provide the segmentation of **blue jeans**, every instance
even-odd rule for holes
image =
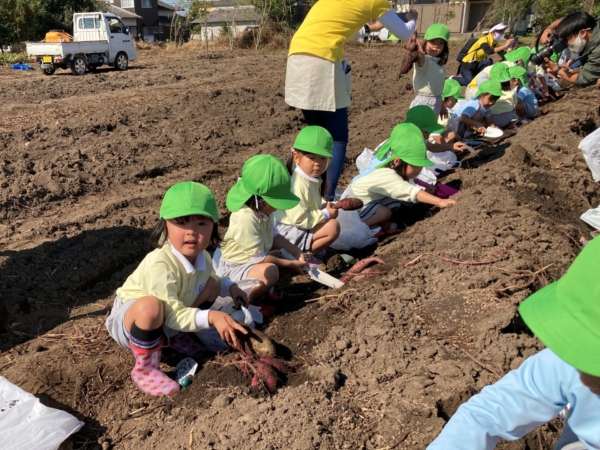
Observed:
[[[459,67],[460,76],[453,77],[462,86],[467,86],[473,79],[476,76],[485,68],[493,64],[493,60],[491,58],[487,58],[482,61],[478,63],[475,70],[471,70],[466,67],[470,65],[470,63],[462,63]]]
[[[344,165],[349,132],[348,127],[348,108],[342,108],[335,111],[336,112],[311,110],[302,110],[305,120],[308,125],[313,125],[320,126],[328,130],[332,136],[333,140],[332,158],[331,158],[327,172],[328,187],[325,200],[332,200],[335,196],[336,187],[342,172]]]

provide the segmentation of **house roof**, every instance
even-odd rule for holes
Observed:
[[[237,21],[260,21],[260,16],[256,12],[252,6],[247,7],[222,9],[217,9],[210,12],[205,17],[196,19],[190,23],[194,24],[213,23],[219,23]]]
[[[216,8],[214,9],[229,7],[239,7],[244,5],[244,3],[249,5],[249,1],[239,0],[216,0],[211,3],[211,7]]]
[[[160,0],[158,0],[158,5],[159,9],[166,9],[174,11],[178,11],[182,9],[175,6]]]
[[[107,4],[109,12],[118,16],[121,18],[141,19],[142,17],[134,13],[118,7],[108,3]]]

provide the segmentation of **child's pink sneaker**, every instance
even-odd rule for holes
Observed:
[[[162,339],[160,343],[157,347],[150,349],[143,349],[136,347],[130,342],[130,348],[132,349],[136,362],[131,374],[133,382],[143,391],[148,394],[153,396],[162,395],[172,395],[180,390],[179,385],[165,374],[159,368],[162,350]]]
[[[197,342],[191,337],[191,333],[181,332],[173,337],[169,339],[169,348],[183,355],[188,356],[192,358],[199,358],[203,356],[206,352],[206,348],[201,343]]]

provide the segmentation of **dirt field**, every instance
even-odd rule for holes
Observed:
[[[0,374],[49,405],[71,412],[87,424],[72,440],[73,449],[119,448],[132,449],[425,449],[460,404],[543,347],[527,330],[517,313],[517,305],[531,292],[561,276],[580,250],[579,238],[589,238],[589,229],[578,216],[600,203],[600,192],[576,147],[581,138],[598,124],[597,89],[567,92],[559,104],[543,108],[544,115],[507,138],[473,154],[449,180],[461,188],[457,206],[442,211],[419,205],[395,217],[405,230],[356,255],[377,255],[387,261],[379,277],[346,285],[339,296],[310,301],[332,293],[304,277],[284,278],[277,290],[283,297],[278,315],[263,329],[281,344],[280,351],[296,368],[275,396],[250,387],[237,368],[206,359],[192,385],[171,399],[146,397],[128,379],[133,357],[110,340],[103,325],[117,289],[149,250],[148,233],[156,221],[162,194],[175,182],[190,179],[207,184],[218,198],[223,233],[228,220],[224,200],[247,157],[265,152],[284,158],[303,122],[300,112],[284,104],[285,53],[192,51],[177,53],[143,51],[127,73],[103,70],[78,78],[64,71],[52,77],[0,68],[0,187],[0,293],[10,313],[9,331],[0,335]],[[395,81],[402,52],[396,45],[350,48],[346,51],[354,72],[348,155],[342,187],[357,173],[353,160],[366,145],[374,149],[403,118],[414,93],[405,87],[410,77]],[[516,442],[500,444],[500,449],[551,449],[562,428],[558,420]],[[427,255],[408,267],[406,263],[427,252],[458,260],[495,261],[484,265],[455,264]],[[165,370],[170,372],[181,356],[164,352]],[[337,276],[348,270],[330,253],[330,265]]]

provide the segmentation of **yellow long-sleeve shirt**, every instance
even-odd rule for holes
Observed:
[[[373,172],[357,180],[350,186],[354,196],[362,200],[364,204],[381,200],[385,198],[391,198],[404,201],[416,202],[417,195],[423,188],[410,184],[397,174],[393,169],[387,168],[382,168],[373,171]]]
[[[283,224],[290,225],[303,229],[310,230],[316,226],[325,222],[327,218],[321,209],[321,196],[320,192],[321,180],[309,178],[296,167],[291,177],[291,192],[295,194],[300,199],[300,203],[292,209],[285,211],[278,210],[274,214],[275,219]]]
[[[158,298],[164,303],[164,322],[167,327],[176,330],[191,332],[208,327],[208,312],[201,311],[202,318],[197,320],[198,309],[191,306],[211,275],[215,277],[222,287],[221,295],[227,295],[231,283],[212,274],[213,267],[210,255],[205,251],[197,256],[194,266],[180,254],[176,255],[177,251],[167,242],[159,249],[154,250],[145,257],[137,268],[127,279],[122,287],[117,290],[116,294],[124,303],[145,296],[153,296]]]

